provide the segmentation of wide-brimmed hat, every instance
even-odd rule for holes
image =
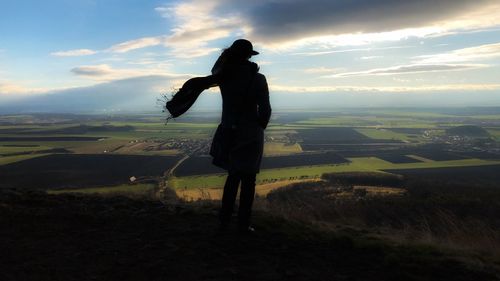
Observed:
[[[253,46],[251,42],[245,39],[239,39],[235,41],[234,41],[230,47],[230,50],[238,54],[245,55],[243,56],[249,55],[251,56],[260,54],[257,51],[253,50]]]

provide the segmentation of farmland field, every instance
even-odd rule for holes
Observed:
[[[155,176],[159,177],[176,163],[179,157],[163,156],[118,155],[101,154],[89,155],[77,154],[53,154],[29,159],[0,166],[0,187],[34,188],[39,189],[65,188],[80,187],[89,187],[128,183],[131,176],[140,177]]]
[[[388,142],[387,138],[379,139],[370,137],[363,134],[352,128],[342,127],[330,127],[326,128],[317,128],[305,129],[299,130],[299,136],[302,140],[304,144],[325,144],[348,143],[356,143],[354,144],[363,143],[381,143]],[[397,142],[399,141],[390,140],[390,142]]]
[[[220,117],[218,112],[194,112],[187,116],[165,123],[164,117],[156,114],[102,115],[46,114],[0,115],[0,187],[9,187],[74,190],[92,192],[141,192],[128,185],[130,177],[159,181],[162,177],[169,186],[189,193],[191,189],[210,188],[216,190],[221,188],[225,180],[224,171],[212,165],[208,155],[211,139]],[[266,132],[264,157],[257,183],[262,186],[281,186],[287,182],[315,180],[325,173],[367,171],[384,173],[397,172],[407,175],[419,173],[431,175],[437,173],[450,176],[447,169],[473,177],[472,171],[490,173],[500,164],[500,112],[500,108],[427,109],[376,109],[352,109],[310,112],[297,110],[291,111],[276,111]],[[467,132],[482,132],[482,134],[467,135]]]
[[[500,165],[489,165],[487,166],[478,166],[456,167],[431,168],[417,169],[390,169],[385,171],[391,173],[414,177],[424,177],[428,180],[433,180],[441,182],[458,182],[462,184],[468,184],[472,186],[488,185],[488,184],[500,182]]]
[[[397,164],[400,163],[411,163],[422,162],[422,161],[405,155],[397,154],[381,154],[376,156],[379,158],[385,161]]]
[[[51,141],[55,142],[62,141],[97,141],[101,139],[104,139],[106,137],[93,137],[71,136],[53,136],[33,137],[29,137],[25,136],[19,137],[10,137],[6,136],[8,137],[0,137],[0,142],[38,142]]]
[[[306,154],[299,154],[284,156],[263,157],[261,168],[264,169],[271,169],[291,167],[309,166],[316,165],[335,164],[348,163],[348,160],[334,153],[315,153],[313,154],[310,153]],[[188,176],[204,174],[218,173],[225,172],[221,169],[216,167],[211,164],[212,158],[208,156],[198,156],[196,157],[191,157],[176,169],[176,176]]]
[[[410,141],[417,142],[419,138],[420,133],[412,133],[414,134],[407,133],[403,133],[395,131],[392,129],[379,129],[365,128],[361,128],[355,130],[358,131],[358,132],[372,139],[389,140]]]
[[[492,165],[499,165],[500,161],[474,159],[470,159],[449,161],[439,161],[408,163],[394,164],[375,157],[362,157],[358,158],[349,158],[350,163],[346,164],[330,165],[321,165],[298,167],[271,169],[265,169],[261,171],[257,177],[257,184],[264,184],[272,182],[301,179],[306,180],[318,178],[325,173],[360,172],[385,172],[388,170],[426,169],[456,167],[480,167]],[[171,179],[170,183],[176,188],[181,188],[192,189],[190,188],[220,187],[223,185],[225,178],[224,174],[214,174],[212,175],[205,175],[178,177]]]

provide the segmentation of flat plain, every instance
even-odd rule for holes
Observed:
[[[219,112],[199,113],[194,112],[187,116],[166,123],[163,116],[158,114],[95,115],[62,114],[0,115],[0,180],[2,187],[36,188],[64,191],[73,189],[101,193],[108,188],[118,190],[125,185],[136,186],[135,180],[156,182],[156,186],[166,184],[179,191],[204,188],[217,190],[221,188],[225,179],[224,171],[213,166],[208,155],[211,139],[217,125]],[[313,180],[321,177],[323,173],[371,172],[404,174],[415,171],[450,174],[449,170],[459,172],[469,169],[492,173],[496,170],[487,166],[500,164],[500,108],[457,109],[453,110],[433,109],[403,109],[375,108],[371,109],[349,109],[326,111],[276,111],[265,136],[265,153],[258,179],[258,185],[283,186],[279,183]],[[485,130],[481,137],[468,135],[467,130],[472,126],[476,131]],[[456,136],[449,134],[451,128],[458,128]],[[468,173],[469,177],[474,177],[474,173]]]

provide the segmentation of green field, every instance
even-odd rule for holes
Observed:
[[[51,147],[46,146],[42,146],[24,147],[16,147],[4,146],[0,146],[0,155],[5,154],[19,153],[26,152],[37,151],[50,149]]]
[[[383,172],[380,170],[393,169],[406,169],[429,168],[460,167],[472,166],[491,165],[500,164],[500,160],[491,161],[476,159],[470,159],[446,161],[436,161],[398,164],[394,164],[375,157],[361,157],[359,158],[350,158],[351,163],[347,164],[333,165],[324,165],[263,170],[258,174],[257,181],[258,184],[275,181],[284,181],[293,178],[312,178],[319,177],[324,173],[349,172]],[[186,189],[197,188],[222,187],[225,180],[225,175],[221,174],[215,175],[208,175],[185,177],[180,177],[174,178],[169,181],[170,186],[177,189],[181,188]]]
[[[25,155],[7,156],[0,156],[0,165],[3,165],[12,163],[24,160],[30,159],[35,157],[39,157],[47,155],[48,154],[29,154]]]
[[[492,130],[488,130],[488,131],[492,136],[498,140],[500,140],[500,130],[496,129],[490,129]]]
[[[421,138],[419,137],[421,136],[415,135],[405,134],[391,131],[387,129],[374,129],[368,128],[366,129],[356,129],[358,132],[370,138],[375,139],[391,140],[412,141],[416,141]]]

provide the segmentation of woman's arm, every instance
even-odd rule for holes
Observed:
[[[271,115],[272,110],[269,99],[269,91],[267,82],[265,76],[259,73],[256,78],[257,82],[257,88],[256,86],[257,94],[258,116],[258,120],[260,125],[265,129],[269,122]]]

